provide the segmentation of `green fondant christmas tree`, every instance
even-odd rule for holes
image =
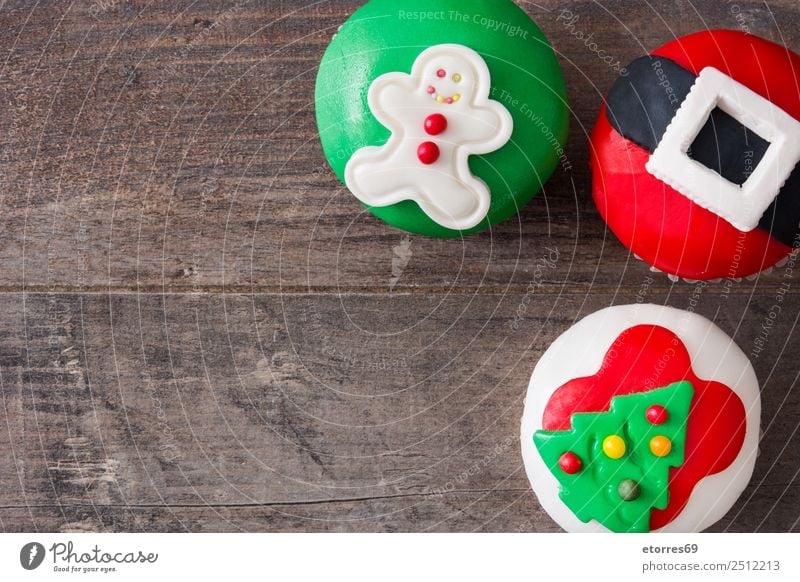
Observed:
[[[613,398],[608,412],[574,414],[571,418],[572,429],[567,431],[537,431],[533,436],[535,444],[544,461],[560,483],[560,498],[581,521],[588,522],[593,519],[614,532],[648,532],[651,510],[666,508],[669,498],[669,468],[683,465],[687,418],[694,391],[690,382],[679,382],[655,390]]]

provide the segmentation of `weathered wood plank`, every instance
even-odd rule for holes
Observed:
[[[91,528],[176,530],[392,530],[554,530],[529,491],[519,452],[518,425],[528,378],[539,355],[574,319],[609,304],[636,301],[635,292],[610,293],[459,295],[420,294],[383,295],[150,295],[0,294],[0,360],[3,364],[0,445],[0,517],[5,530]],[[753,305],[748,296],[658,292],[648,299],[698,311],[715,319],[749,353],[765,337],[766,350],[753,356],[764,394],[762,451],[751,488],[720,529],[779,531],[798,528],[796,460],[800,445],[796,353],[800,345],[796,329],[799,295],[792,291],[780,303],[783,309],[763,337],[762,328],[773,308]]]
[[[540,199],[524,209],[519,220],[460,242],[407,237],[367,216],[329,173],[316,140],[312,98],[317,63],[332,33],[359,2],[338,0],[300,8],[289,1],[54,2],[5,2],[0,8],[0,93],[7,97],[0,119],[0,529],[6,531],[556,531],[528,489],[516,441],[522,399],[536,357],[575,319],[614,302],[661,301],[710,315],[752,355],[764,389],[764,436],[755,478],[735,509],[714,529],[734,531],[797,531],[799,486],[796,474],[800,404],[796,389],[797,312],[800,301],[793,270],[782,268],[754,283],[720,283],[704,289],[669,282],[637,262],[607,233],[590,200],[585,142],[601,98],[615,76],[576,33],[588,34],[623,62],[674,37],[702,28],[746,26],[753,32],[800,49],[800,20],[795,1],[659,4],[657,13],[642,2],[522,3],[555,43],[570,87],[574,119],[568,155],[573,169],[557,174]],[[580,17],[572,30],[560,18],[565,8]],[[399,250],[412,255],[406,266],[393,264]]]
[[[60,508],[64,513],[63,518],[54,507],[0,508],[0,523],[12,523],[19,531],[31,531],[35,526],[39,531],[78,532],[96,531],[123,532],[258,532],[270,531],[291,532],[503,532],[524,533],[560,531],[531,500],[532,494],[526,491],[496,489],[491,491],[445,493],[438,496],[403,496],[346,501],[285,505],[219,506],[126,506],[122,507],[96,506],[69,506]],[[787,505],[798,504],[797,489],[785,490],[781,485],[761,487],[763,497],[749,504],[749,510],[772,520],[767,524],[746,525],[727,516],[710,531],[748,532],[789,531],[797,530],[796,517],[789,515],[775,515],[776,507],[768,500],[783,496]]]
[[[7,107],[0,111],[0,184],[3,210],[0,219],[0,288],[95,288],[201,290],[223,287],[229,290],[345,289],[524,287],[544,247],[557,247],[570,262],[550,279],[557,285],[620,285],[647,273],[605,228],[591,202],[586,139],[605,93],[616,76],[582,37],[582,33],[623,63],[679,35],[708,27],[740,27],[800,49],[797,3],[785,0],[704,3],[677,1],[653,7],[629,0],[604,3],[543,1],[523,4],[554,42],[567,77],[573,111],[568,170],[561,169],[538,200],[524,209],[519,220],[500,225],[492,232],[454,241],[409,238],[369,216],[330,173],[317,140],[313,109],[313,87],[316,68],[329,38],[360,2],[338,0],[305,6],[273,0],[232,2],[50,2],[5,4],[0,13],[6,32],[0,39],[0,53],[7,59],[0,72],[0,93],[7,95]],[[393,283],[392,260],[405,243],[413,256],[397,281]],[[568,26],[563,9],[580,18]]]

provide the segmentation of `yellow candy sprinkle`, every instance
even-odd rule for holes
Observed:
[[[461,96],[460,94],[454,94],[452,98],[453,100],[453,102],[457,102],[460,100]]]
[[[626,446],[624,441],[619,435],[610,435],[605,438],[602,445],[605,455],[612,459],[619,459],[626,453]]]
[[[438,103],[444,103],[445,99],[444,97],[440,95],[440,96],[437,97],[436,100]]]
[[[457,73],[453,75],[453,81],[457,83],[461,81],[462,80],[462,76],[459,74]]]
[[[670,454],[672,447],[671,440],[664,436],[654,436],[650,442],[650,449],[653,455],[660,457],[664,457]]]

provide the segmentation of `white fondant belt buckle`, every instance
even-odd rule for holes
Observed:
[[[700,206],[720,216],[742,232],[749,232],[756,228],[762,217],[782,188],[800,159],[800,122],[767,99],[713,67],[706,67],[700,74],[646,165],[647,171]],[[739,186],[689,156],[688,151],[716,107],[720,109],[771,144],[763,158],[743,185]]]

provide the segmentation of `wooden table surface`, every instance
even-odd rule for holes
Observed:
[[[679,35],[707,28],[742,28],[800,51],[800,12],[796,0],[520,2],[552,40],[563,66],[573,107],[569,162],[517,219],[461,241],[406,236],[366,213],[329,171],[316,135],[312,96],[316,71],[327,42],[360,1],[213,0],[0,0],[0,492],[0,531],[558,531],[529,488],[519,450],[518,426],[528,379],[537,359],[554,339],[578,319],[605,306],[645,301],[696,310],[717,322],[752,358],[763,389],[762,443],[752,483],[716,531],[800,531],[800,393],[797,389],[800,303],[800,275],[783,267],[756,280],[699,286],[672,282],[635,259],[606,229],[591,200],[586,138],[615,74],[587,44],[586,35],[623,64]],[[567,28],[564,9],[579,17]]]

